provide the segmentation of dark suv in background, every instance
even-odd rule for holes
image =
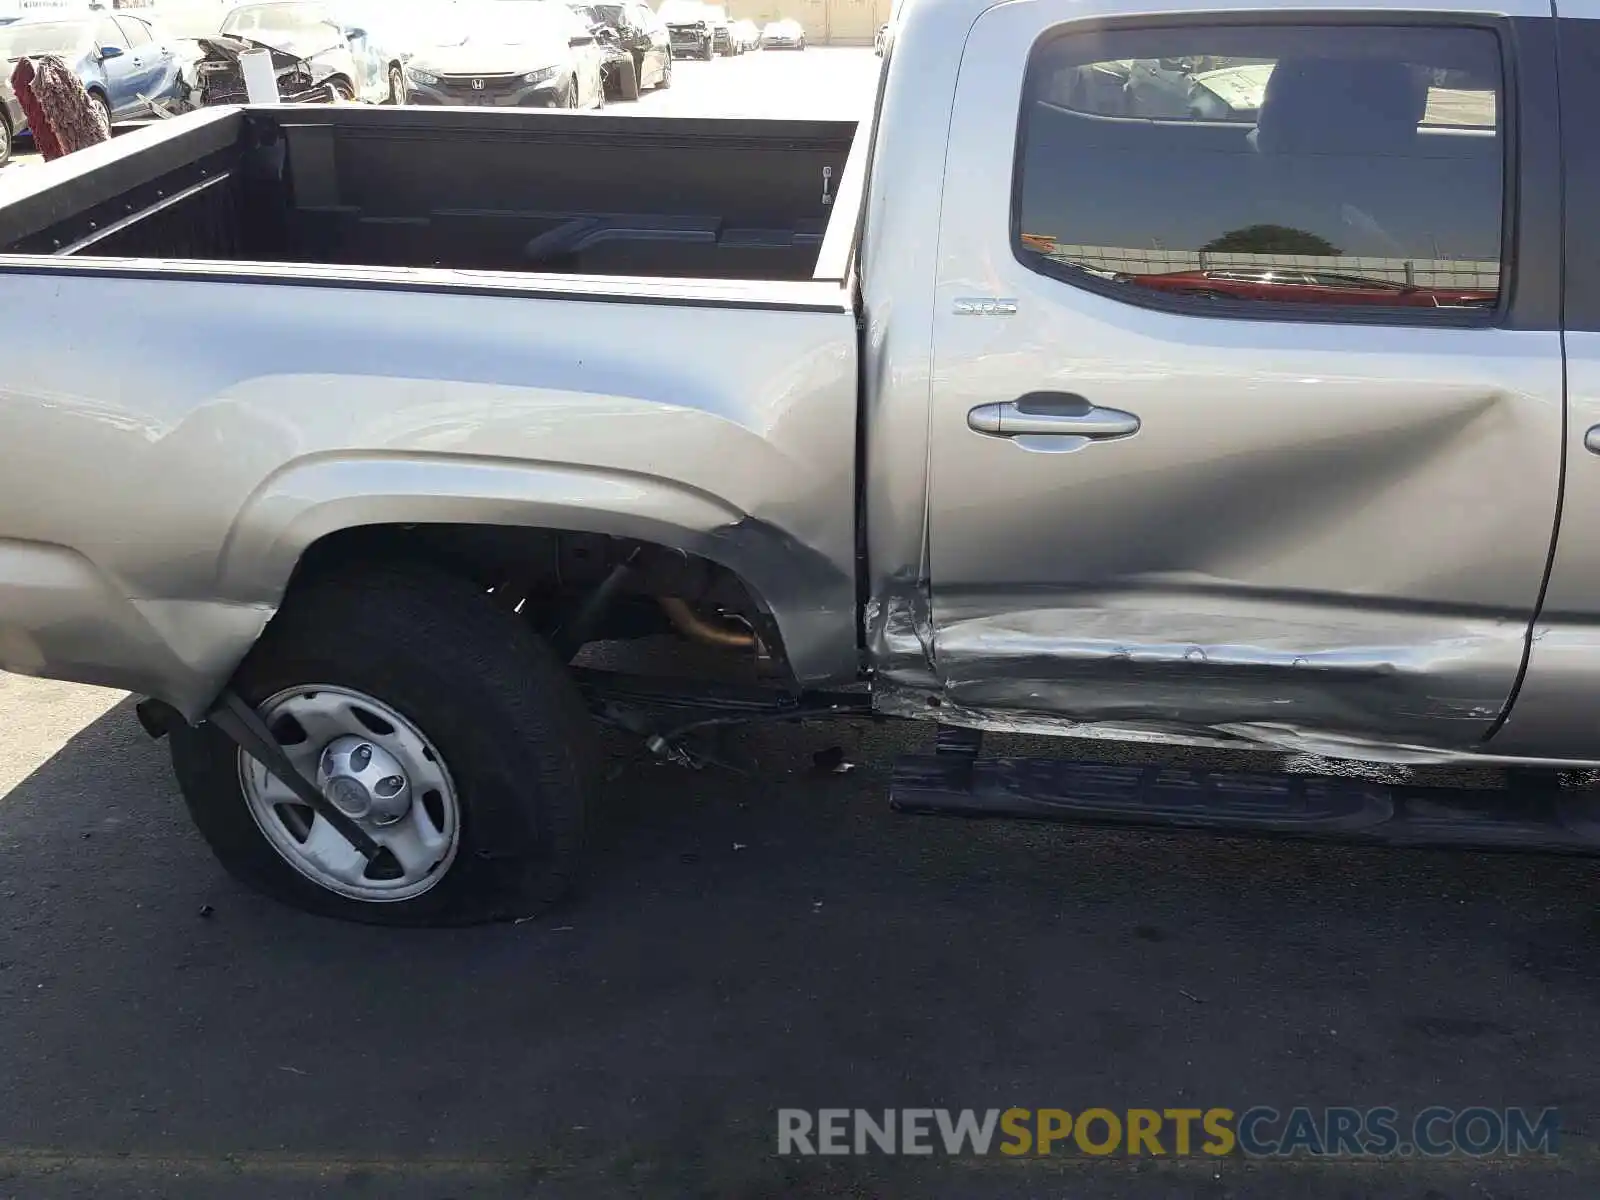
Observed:
[[[705,7],[712,30],[714,52],[725,56],[732,56],[740,52],[733,38],[730,20],[724,7],[708,3]]]
[[[698,57],[708,61],[714,57],[715,47],[712,17],[707,7],[696,0],[664,0],[656,14],[668,29],[672,52],[675,57]]]

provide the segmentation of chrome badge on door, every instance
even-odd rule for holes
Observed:
[[[1017,311],[1016,299],[1010,298],[978,297],[959,297],[954,300],[953,310],[956,315],[1005,316],[1015,315]]]

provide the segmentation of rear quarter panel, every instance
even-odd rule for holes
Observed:
[[[854,676],[854,549],[855,324],[839,285],[678,285],[658,286],[551,278],[534,287],[486,278],[473,288],[452,272],[372,271],[361,288],[332,271],[238,281],[221,268],[39,267],[13,259],[0,273],[0,303],[11,316],[8,363],[0,379],[0,443],[8,448],[0,485],[0,668],[121,686],[163,697],[192,714],[215,695],[277,605],[299,555],[315,537],[354,524],[441,521],[546,526],[647,538],[702,554],[739,572],[775,613],[795,670],[807,683]]]

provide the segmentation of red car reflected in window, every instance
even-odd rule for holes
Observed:
[[[1499,295],[1496,290],[1426,287],[1385,280],[1333,273],[1278,269],[1219,269],[1143,275],[1119,273],[1115,280],[1175,295],[1206,298],[1331,305],[1402,307],[1455,307],[1481,309],[1493,307]]]

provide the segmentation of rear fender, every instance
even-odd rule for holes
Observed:
[[[792,670],[802,684],[834,683],[855,676],[854,580],[822,554],[772,524],[751,517],[722,498],[674,481],[611,469],[433,455],[324,456],[298,462],[270,477],[249,499],[230,532],[221,555],[219,593],[234,604],[277,607],[304,552],[319,539],[344,530],[373,525],[445,524],[526,527],[608,535],[650,542],[703,557],[734,572],[773,614]]]

